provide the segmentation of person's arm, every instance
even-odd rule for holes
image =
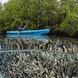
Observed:
[[[20,29],[23,29],[19,27],[17,27]]]

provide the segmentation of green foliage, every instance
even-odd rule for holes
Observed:
[[[78,1],[77,0],[73,1],[75,0],[70,0],[68,1],[63,1],[63,3],[62,8],[63,8],[62,12],[64,12],[61,17],[63,17],[65,18],[61,19],[63,21],[61,21],[59,29],[64,32],[68,34],[70,36],[74,36],[78,31]],[[64,16],[65,16],[66,17],[64,17]]]
[[[32,22],[30,22],[27,28],[32,30],[33,28],[34,30],[37,29],[35,24]]]
[[[11,27],[12,30],[17,30],[20,23],[21,22],[23,21],[19,18],[17,19],[16,19],[12,22]]]
[[[0,30],[3,30],[3,21],[4,23],[3,18],[0,14]]]
[[[26,31],[28,29],[42,29],[46,28],[53,29],[56,31],[61,30],[69,34],[70,35],[74,35],[77,31],[78,33],[77,16],[78,18],[78,0],[59,0],[62,2],[58,2],[57,0],[8,0],[8,2],[3,5],[0,5],[0,30],[18,30],[19,23],[21,22],[21,21],[26,23],[27,24],[29,25],[26,27]]]
[[[60,29],[65,32],[72,36],[75,35],[76,32],[78,32],[78,15],[74,13],[72,13],[68,14],[68,15],[65,20],[65,21],[62,22],[60,26]]]

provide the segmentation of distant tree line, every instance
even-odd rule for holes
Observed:
[[[55,0],[9,0],[8,2],[2,5],[0,2],[0,31],[6,30],[4,31],[11,30],[18,30],[18,26],[21,21],[25,22],[23,23],[28,23],[28,25],[26,29],[28,30],[29,29],[41,29],[48,28],[52,30],[53,29],[55,31],[61,31],[65,32],[69,35],[72,36],[78,33],[78,0],[59,0],[61,1]]]

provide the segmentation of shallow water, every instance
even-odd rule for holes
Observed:
[[[5,78],[32,78],[30,77],[37,78],[44,78],[42,77],[46,75],[47,77],[48,78],[55,78],[54,75],[55,73],[56,75],[55,71],[56,73],[57,71],[57,76],[59,76],[59,78],[65,78],[69,78],[70,75],[75,78],[78,78],[78,61],[77,63],[78,59],[78,54],[68,54],[57,52],[58,53],[48,51],[28,50],[19,50],[21,51],[17,50],[16,52],[16,50],[13,52],[8,51],[1,53],[0,54],[0,60],[2,60],[2,64],[0,65],[1,73],[2,71],[5,75]],[[64,73],[65,77],[64,76],[62,77],[62,76]],[[62,75],[61,72],[63,73]]]
[[[44,55],[46,60],[44,60],[44,62],[47,61],[46,64],[48,64],[49,63],[47,59],[49,59],[50,62],[50,56],[52,59],[55,58],[54,61],[55,63],[58,60],[58,61],[61,60],[61,58],[63,63],[64,59],[63,61],[64,57],[66,57],[65,61],[66,59],[72,63],[73,65],[75,60],[76,62],[78,59],[77,57],[78,53],[77,55],[73,53],[77,53],[78,51],[78,41],[77,39],[60,37],[44,36],[40,35],[36,36],[38,35],[34,36],[36,35],[28,36],[30,35],[26,36],[28,35],[24,36],[17,37],[13,36],[11,37],[1,36],[0,39],[0,55],[1,55],[0,59],[4,60],[3,62],[6,60],[9,60],[5,62],[7,63],[6,64],[7,68],[8,68],[8,64],[9,64],[11,68],[11,64],[13,65],[11,61],[12,60],[15,65],[17,59],[16,58],[20,57],[20,60],[23,60],[24,58],[24,62],[28,56],[29,61],[30,60],[32,59],[31,58],[35,58],[33,59],[32,60],[35,62],[35,61],[38,62],[38,60],[41,64],[43,59],[41,59]],[[4,63],[3,64],[1,68],[3,69],[1,70],[4,70],[4,68],[2,68],[2,67],[6,65]],[[0,78],[4,78],[3,77],[0,73]],[[39,52],[38,53],[37,55],[36,52],[38,51],[41,51]],[[62,53],[65,54],[63,53],[67,54],[63,56]],[[13,74],[12,73],[8,71],[8,73],[9,73]],[[13,52],[15,54],[10,54]],[[21,52],[25,52],[26,53],[21,53]],[[5,67],[5,70],[7,70],[6,67]],[[38,55],[38,57],[34,57],[36,56]],[[44,72],[41,70],[40,70],[40,71]],[[25,58],[22,57],[24,56]],[[32,57],[30,58],[31,55]],[[75,59],[76,56],[76,61]],[[32,64],[31,66],[33,67]],[[28,49],[28,53],[27,51]],[[11,60],[10,58],[11,56]],[[68,56],[68,60],[67,58]],[[59,58],[59,60],[57,59]],[[35,53],[32,53],[33,52]],[[28,55],[25,55],[26,54]],[[40,59],[42,60],[39,60]]]
[[[23,49],[21,50],[26,49],[31,49],[42,50],[40,49],[45,50],[49,50],[59,52],[66,52],[67,54],[67,52],[71,53],[78,52],[78,40],[76,39],[71,38],[67,38],[63,37],[64,38],[60,37],[54,37],[50,36],[38,35],[25,35],[18,37],[16,37],[12,35],[12,38],[11,36],[9,37],[5,37],[7,36],[3,37],[1,35],[0,40],[0,50],[10,50]]]
[[[0,78],[4,78],[4,77],[0,72]]]

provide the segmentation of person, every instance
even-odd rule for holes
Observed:
[[[25,28],[28,24],[23,24],[25,23],[21,22],[18,28],[19,30],[18,37],[21,38],[21,33]]]
[[[28,24],[25,24],[21,22],[20,27],[19,25],[19,30],[24,30],[25,28]]]

